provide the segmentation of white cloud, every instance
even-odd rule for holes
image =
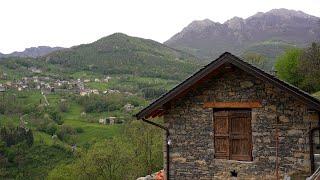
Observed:
[[[79,44],[91,42],[115,32],[122,32],[134,36],[152,39],[162,42],[166,40],[179,31],[193,20],[209,18],[214,21],[223,22],[230,18],[237,16],[245,18],[259,11],[265,12],[274,8],[285,8],[289,9],[300,10],[313,15],[320,16],[320,1],[316,0],[306,0],[302,1],[296,0],[242,0],[242,1],[230,0],[164,0],[85,0],[0,0],[0,20],[1,24],[0,31],[0,52],[7,53],[17,50],[22,50],[27,47],[43,45],[68,47]]]

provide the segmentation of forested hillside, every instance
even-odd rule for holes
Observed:
[[[48,63],[60,65],[65,68],[69,68],[75,71],[90,71],[108,75],[114,74],[121,75],[126,74],[130,75],[168,79],[180,80],[187,76],[197,68],[200,61],[198,59],[191,55],[181,51],[175,50],[157,42],[140,38],[131,37],[120,33],[115,33],[115,34],[108,36],[90,44],[86,44],[55,52],[47,56],[46,60]]]

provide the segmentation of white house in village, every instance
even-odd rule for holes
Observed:
[[[109,124],[112,125],[116,123],[116,117],[108,117],[109,121]]]
[[[107,122],[106,118],[100,118],[99,121],[100,124],[105,124],[103,125],[107,124]]]
[[[110,79],[111,81],[111,77],[110,76],[106,76],[103,80],[103,82],[109,82]]]

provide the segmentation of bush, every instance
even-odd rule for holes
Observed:
[[[69,104],[67,102],[63,101],[64,102],[60,102],[59,107],[58,105],[60,112],[68,112],[69,110]]]
[[[57,135],[59,139],[63,141],[67,141],[71,139],[72,137],[72,136],[76,135],[76,130],[72,127],[68,125],[63,125],[59,127],[57,131]]]
[[[56,110],[49,110],[49,114],[51,119],[57,123],[58,125],[62,125],[63,123],[62,117],[60,113]]]
[[[85,130],[81,127],[76,127],[75,129],[77,133],[83,133],[84,131]]]
[[[7,127],[2,127],[0,130],[0,141],[1,141],[5,142],[7,147],[18,144],[22,142],[25,142],[28,146],[32,146],[34,139],[33,134],[31,129],[24,128],[20,127],[16,127],[11,126]]]
[[[146,88],[142,90],[142,92],[145,98],[148,99],[153,99],[158,97],[167,92],[167,90],[163,88]]]
[[[50,135],[54,135],[56,133],[57,129],[57,125],[54,123],[49,123],[46,128],[45,131],[46,133]]]

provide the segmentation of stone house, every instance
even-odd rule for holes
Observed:
[[[313,173],[320,161],[319,140],[319,121],[320,103],[317,99],[297,88],[269,74],[231,54],[226,52],[217,59],[201,69],[181,83],[140,111],[135,117],[163,129],[165,133],[164,144],[164,168],[167,179],[227,179],[236,177],[240,179],[278,179],[287,177],[308,176]],[[165,124],[161,125],[147,119],[162,117]]]
[[[108,117],[109,123],[111,125],[116,124],[116,122],[117,118],[115,117]]]
[[[106,125],[107,123],[107,119],[105,118],[100,118],[99,121],[100,124],[102,124]]]

